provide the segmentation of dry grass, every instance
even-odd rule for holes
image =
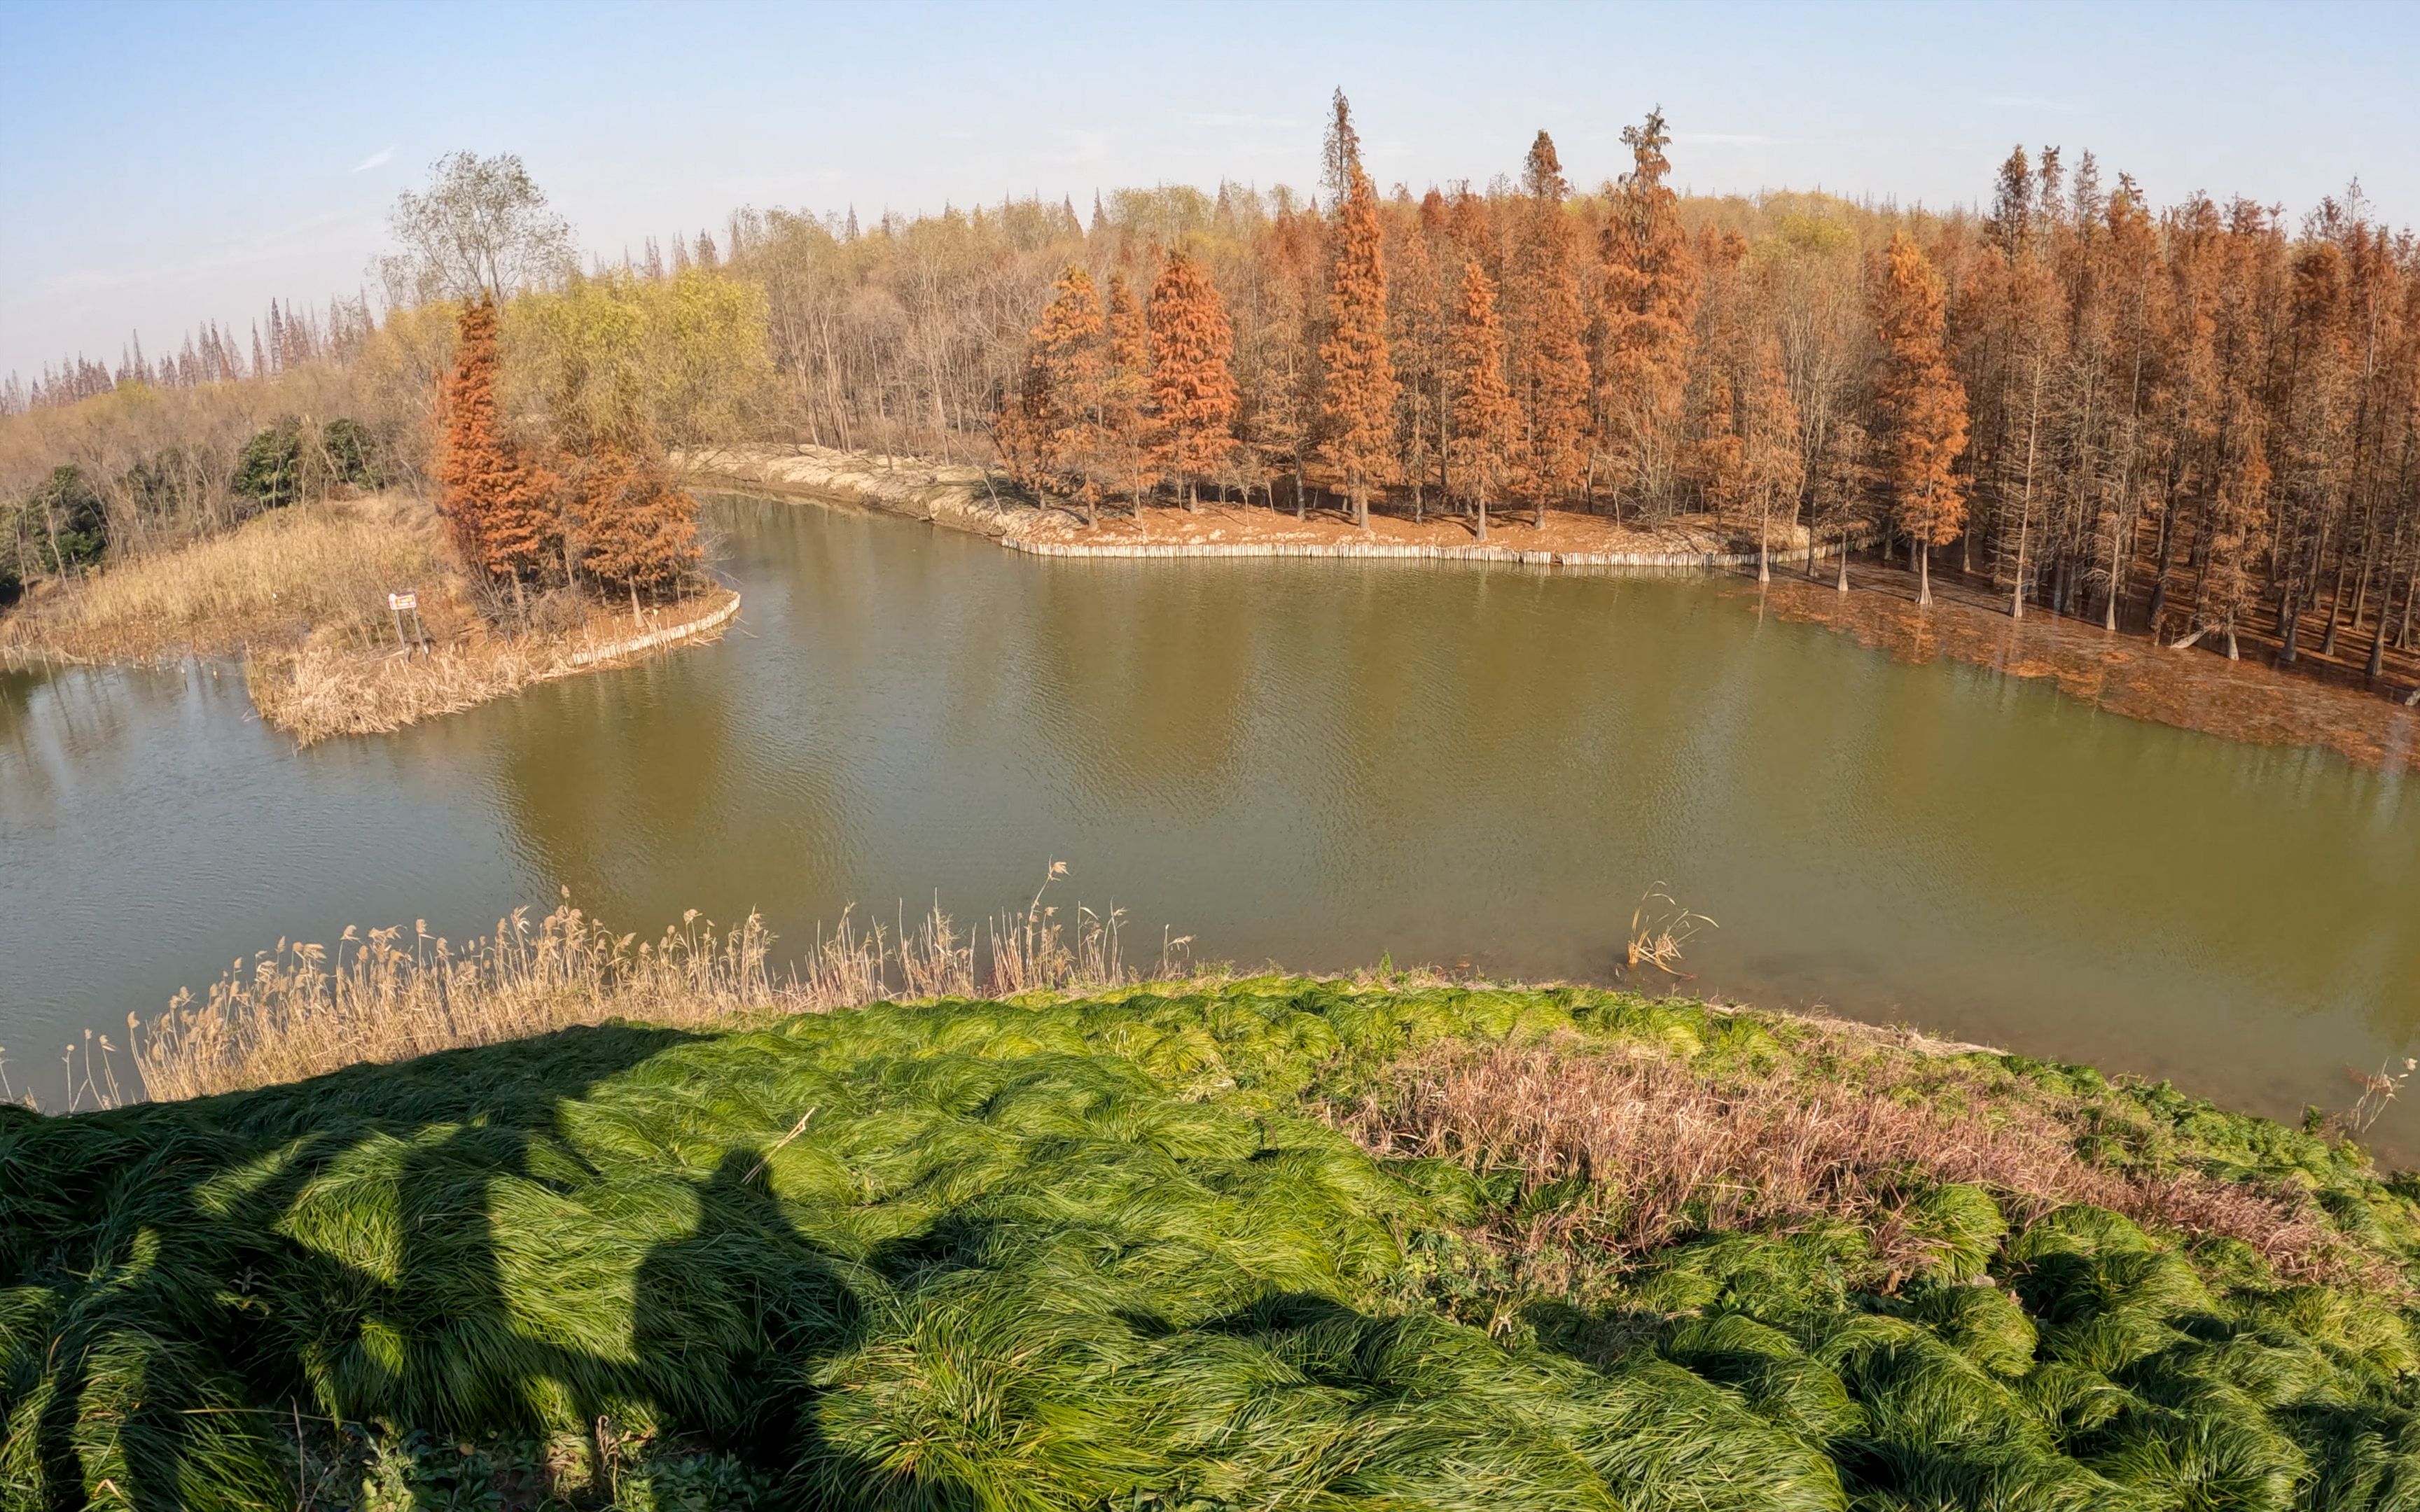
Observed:
[[[442,550],[434,512],[406,495],[391,494],[271,511],[225,535],[112,566],[90,578],[50,585],[0,625],[0,649],[11,655],[75,661],[135,661],[314,644],[358,649],[393,644],[394,633],[385,605],[388,592],[418,590],[431,634],[449,635],[463,614],[458,574]]]
[[[0,625],[0,660],[91,663],[166,660],[191,655],[245,656],[249,690],[264,719],[306,744],[334,735],[379,733],[509,694],[536,683],[626,661],[672,641],[710,639],[737,606],[737,595],[719,586],[654,613],[640,626],[618,603],[591,604],[566,592],[547,596],[523,634],[499,634],[477,613],[472,588],[448,551],[434,510],[404,494],[390,494],[271,511],[224,535],[115,565],[92,578],[50,585]],[[386,596],[400,590],[416,593],[424,642],[403,655]]]
[[[411,655],[315,640],[296,650],[254,655],[245,670],[252,699],[264,718],[305,745],[332,736],[388,733],[417,721],[503,697],[532,685],[628,660],[664,643],[711,640],[736,609],[738,595],[718,587],[665,609],[640,629],[618,606],[593,605],[576,629],[505,637],[478,630]]]
[[[1531,1193],[1572,1180],[1586,1182],[1590,1199],[1544,1206],[1496,1239],[1535,1255],[1575,1245],[1638,1257],[1696,1229],[1790,1229],[1841,1219],[1872,1232],[1884,1265],[1910,1274],[1932,1258],[1933,1242],[1909,1216],[1910,1203],[1943,1182],[1986,1187],[2020,1224],[2065,1204],[2093,1203],[2156,1229],[2240,1239],[2288,1276],[2329,1273],[2330,1230],[2306,1194],[2178,1170],[2149,1177],[2087,1162],[2077,1150],[2074,1113],[2053,1099],[2001,1095],[1960,1084],[1955,1062],[1870,1052],[1827,1059],[1819,1074],[1708,1072],[1650,1044],[1446,1047],[1410,1058],[1386,1079],[1390,1090],[1333,1116],[1366,1147],[1384,1155],[1442,1155],[1482,1170],[1514,1168]]]
[[[617,1018],[676,1026],[731,1026],[772,1015],[861,1006],[898,994],[910,998],[1007,996],[1030,991],[1094,989],[1186,975],[1183,938],[1165,941],[1158,962],[1140,971],[1126,962],[1120,938],[1121,916],[1078,906],[1070,921],[1038,893],[1024,909],[1004,911],[967,935],[937,906],[912,927],[863,926],[850,911],[791,968],[771,966],[774,938],[754,914],[726,931],[690,912],[652,943],[614,931],[566,903],[537,920],[519,909],[486,937],[458,946],[426,930],[349,928],[334,947],[286,940],[232,968],[197,1001],[185,992],[148,1025],[129,1014],[130,1046],[150,1098],[173,1100],[286,1083],[361,1062],[390,1063],[446,1049],[494,1043]],[[113,1102],[95,1087],[93,1102]]]

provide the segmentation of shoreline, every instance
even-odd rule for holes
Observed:
[[[720,585],[697,596],[712,606],[693,618],[597,643],[604,623],[622,620],[625,610],[601,607],[575,632],[479,640],[433,647],[418,656],[311,651],[247,656],[243,665],[247,687],[263,719],[306,747],[334,736],[389,733],[412,724],[495,701],[547,682],[628,664],[654,651],[715,640],[741,608],[741,594]]]
[[[719,585],[696,596],[712,606],[695,617],[596,644],[600,621],[620,622],[627,610],[604,608],[578,631],[430,645],[408,658],[391,651],[369,653],[310,647],[273,649],[248,647],[229,655],[189,645],[135,656],[83,656],[38,642],[0,646],[0,671],[97,670],[117,667],[159,669],[210,662],[223,662],[242,675],[256,713],[268,725],[294,737],[299,748],[339,735],[385,733],[567,677],[628,665],[652,652],[716,640],[743,606],[740,593]]]
[[[1919,611],[1908,574],[1859,561],[1852,565],[1853,593],[1840,596],[1826,577],[1805,578],[1809,548],[1795,545],[1768,553],[1775,578],[1764,589],[1780,619],[1814,625],[1909,663],[1951,659],[2026,680],[2049,679],[2064,693],[2110,713],[2245,744],[2330,751],[2366,770],[2397,775],[2420,758],[2420,716],[2390,694],[2119,633],[2041,609],[2018,621],[1946,578],[1936,580],[1936,604]],[[704,486],[777,498],[860,507],[988,537],[1012,552],[1058,560],[1302,559],[1473,562],[1560,569],[1607,569],[1630,575],[1722,575],[1755,564],[1757,552],[1694,548],[1605,551],[1379,539],[1330,531],[1326,539],[1156,540],[1099,533],[1127,524],[1122,517],[1085,531],[1060,510],[1005,501],[985,486],[984,469],[813,448],[767,448],[719,449],[688,459]],[[1215,535],[1237,528],[1294,534],[1299,521],[1223,504],[1196,517],[1154,510],[1153,525],[1190,523]],[[1522,521],[1506,527],[1514,535],[1531,528]]]
[[[418,499],[392,491],[270,512],[225,532],[111,565],[79,579],[44,584],[0,619],[0,668],[172,666],[206,661],[240,669],[256,714],[303,746],[336,734],[377,733],[502,697],[536,683],[627,662],[658,649],[713,636],[738,612],[737,591],[707,578],[692,595],[649,609],[635,627],[622,604],[558,592],[511,633],[489,623],[442,541],[434,514]],[[411,648],[397,644],[405,627],[386,604],[398,590],[416,594]]]
[[[1568,543],[1574,534],[1651,544],[1605,550],[1583,545],[1523,546],[1516,542],[1534,526],[1508,517],[1497,527],[1512,539],[1498,543],[1388,539],[1372,532],[1463,531],[1459,517],[1437,514],[1421,524],[1378,516],[1369,530],[1341,525],[1324,512],[1301,520],[1254,505],[1202,504],[1198,513],[1153,510],[1140,526],[1127,516],[1109,517],[1092,528],[1076,525],[1062,508],[1010,501],[999,494],[982,467],[803,446],[721,448],[681,458],[699,486],[849,504],[985,536],[1023,554],[1066,559],[1302,558],[1463,561],[1534,566],[1614,568],[1685,573],[1754,565],[1759,552],[1697,529],[1642,532],[1599,517],[1551,512],[1547,528]],[[1797,565],[1834,555],[1832,545],[1798,542],[1799,531],[1766,553],[1772,566]],[[1148,530],[1188,527],[1212,538],[1153,539]],[[1254,539],[1217,539],[1230,531],[1249,532]]]
[[[2283,671],[2250,658],[2232,662],[2209,651],[2177,647],[2041,610],[2019,620],[1961,590],[1946,591],[1936,579],[1934,605],[1917,608],[1902,573],[1859,562],[1852,570],[1853,592],[1841,595],[1830,582],[1777,575],[1770,585],[1735,584],[1737,597],[1757,596],[1781,621],[1812,625],[1912,666],[1946,659],[2023,681],[2048,681],[2062,694],[2111,714],[2252,746],[2331,753],[2366,771],[2397,777],[2420,759],[2420,715],[2395,696]]]

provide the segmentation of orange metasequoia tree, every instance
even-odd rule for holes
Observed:
[[[1910,537],[1919,577],[1919,604],[1930,604],[1929,561],[1931,549],[1956,539],[1964,522],[1964,500],[1953,469],[1965,445],[1968,426],[1965,392],[1949,368],[1944,349],[1945,312],[1943,280],[1915,240],[1903,231],[1894,234],[1874,281],[1871,301],[1883,354],[1873,391],[1884,452],[1884,475],[1898,526]]]
[[[1737,428],[1735,397],[1730,376],[1721,363],[1714,364],[1698,386],[1691,415],[1694,437],[1687,449],[1681,472],[1697,486],[1703,508],[1728,525],[1736,523],[1745,498],[1745,446]]]
[[[1139,517],[1144,493],[1158,481],[1149,409],[1152,393],[1152,363],[1149,333],[1142,307],[1122,272],[1110,274],[1107,316],[1108,362],[1104,373],[1099,450],[1103,469],[1125,488],[1131,511]]]
[[[1089,520],[1097,500],[1085,469],[1100,449],[1108,375],[1107,329],[1102,306],[1090,273],[1078,265],[1064,269],[1038,324],[1032,329],[1025,383],[1031,431],[1028,442],[1039,473],[1055,477],[1084,501]]]
[[[457,549],[467,566],[494,578],[509,578],[517,605],[524,601],[524,578],[540,575],[553,560],[560,536],[560,480],[550,471],[528,461],[504,433],[497,405],[498,322],[493,303],[484,297],[462,311],[455,367],[441,381],[442,435],[439,508]]]
[[[1516,243],[1515,274],[1507,290],[1515,305],[1512,348],[1512,386],[1522,413],[1524,450],[1522,472],[1535,507],[1533,523],[1542,527],[1547,499],[1568,497],[1578,488],[1587,467],[1590,374],[1585,344],[1587,322],[1578,280],[1573,226],[1562,204],[1568,190],[1551,137],[1541,130],[1526,161]]]
[[[610,439],[600,441],[580,468],[570,492],[570,524],[582,567],[600,581],[620,585],[628,594],[634,623],[644,624],[639,606],[641,590],[657,593],[677,588],[701,561],[693,497],[673,485],[653,449]]]
[[[482,503],[494,493],[493,480],[506,463],[496,411],[497,333],[494,308],[484,300],[466,304],[460,317],[454,366],[440,377],[439,510],[457,552],[467,566],[483,571],[487,558]]]
[[[1743,479],[1747,507],[1756,516],[1759,551],[1758,581],[1770,581],[1770,534],[1775,516],[1785,511],[1793,519],[1806,477],[1801,412],[1789,384],[1779,338],[1768,330],[1755,339],[1740,397],[1739,428],[1743,445]]]
[[[1448,290],[1442,285],[1435,248],[1444,238],[1447,210],[1443,194],[1432,188],[1416,208],[1408,208],[1401,197],[1389,224],[1396,250],[1390,257],[1389,294],[1394,334],[1389,338],[1402,387],[1397,442],[1400,475],[1410,486],[1414,520],[1418,524],[1425,514],[1425,491],[1442,463],[1444,436],[1443,383]]]
[[[1356,524],[1367,528],[1371,489],[1386,481],[1393,463],[1394,414],[1397,393],[1387,333],[1387,286],[1376,198],[1367,175],[1355,162],[1338,228],[1333,276],[1328,299],[1329,332],[1319,352],[1326,378],[1322,414],[1325,455],[1342,472]]]
[[[1312,442],[1316,411],[1316,353],[1313,347],[1317,286],[1315,220],[1282,208],[1270,225],[1268,256],[1269,307],[1264,320],[1263,350],[1258,354],[1259,392],[1246,433],[1273,460],[1282,458],[1290,471],[1295,517],[1304,518],[1308,507],[1303,475],[1306,452]]]
[[[1650,507],[1667,505],[1677,466],[1699,294],[1699,272],[1678,215],[1678,196],[1664,181],[1671,167],[1663,151],[1671,139],[1659,108],[1640,127],[1624,129],[1621,139],[1633,148],[1635,165],[1619,185],[1603,239],[1603,302],[1602,345],[1596,382],[1600,432],[1612,473],[1617,518],[1623,492]]]
[[[1232,368],[1233,340],[1230,321],[1218,289],[1196,260],[1180,250],[1170,255],[1152,288],[1149,303],[1151,393],[1156,410],[1158,468],[1168,476],[1183,480],[1187,508],[1193,508],[1198,479],[1218,471],[1232,452],[1238,394]]]
[[[1454,491],[1473,506],[1479,539],[1487,537],[1487,507],[1514,470],[1518,409],[1504,375],[1504,340],[1497,314],[1494,286],[1477,263],[1465,264],[1449,347],[1450,474]]]

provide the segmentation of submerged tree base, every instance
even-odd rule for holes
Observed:
[[[2041,611],[2014,619],[2004,601],[1947,590],[1936,579],[1936,603],[1921,608],[1914,602],[1906,573],[1858,566],[1853,593],[1790,576],[1759,587],[1763,604],[1783,619],[1820,623],[1904,661],[1923,662],[1947,656],[2018,677],[2049,679],[2067,694],[2115,713],[2248,743],[2330,748],[2360,766],[2399,772],[2420,756],[2420,716],[2374,692],[2203,650],[2178,648]]]
[[[0,1109],[0,1506],[405,1506],[1643,1508],[2371,1506],[2420,1493],[2420,1353],[2402,1312],[2420,1261],[2420,1209],[2350,1147],[2092,1072],[1851,1027],[1607,992],[1260,979],[799,1013],[731,1033],[615,1023],[197,1101],[55,1119]]]

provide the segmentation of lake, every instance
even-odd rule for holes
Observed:
[[[396,734],[297,749],[253,716],[238,672],[209,668],[0,672],[0,1039],[15,1086],[55,1095],[61,1046],[88,1027],[111,1033],[277,940],[420,919],[458,939],[559,889],[616,926],[651,933],[692,906],[720,920],[757,908],[794,945],[852,904],[885,920],[940,900],[964,920],[1029,896],[1054,857],[1072,869],[1053,896],[1126,910],[1130,955],[1156,956],[1164,927],[1194,937],[1198,958],[1315,970],[1421,963],[1519,978],[1615,979],[1634,906],[1652,886],[1720,922],[1689,943],[1685,988],[1785,1009],[1815,1007],[2151,1076],[2275,1117],[2352,1103],[2348,1071],[2405,1054],[2420,992],[2420,820],[2400,779],[2317,751],[2243,745],[2103,713],[2048,687],[1963,664],[1902,665],[1821,628],[1761,613],[1753,583],[1425,562],[1038,560],[908,521],[808,504],[730,499],[713,505],[721,568],[747,595],[740,625],[721,643],[541,688]],[[2420,1157],[2420,1110],[2393,1108],[2372,1137],[2389,1154]]]

